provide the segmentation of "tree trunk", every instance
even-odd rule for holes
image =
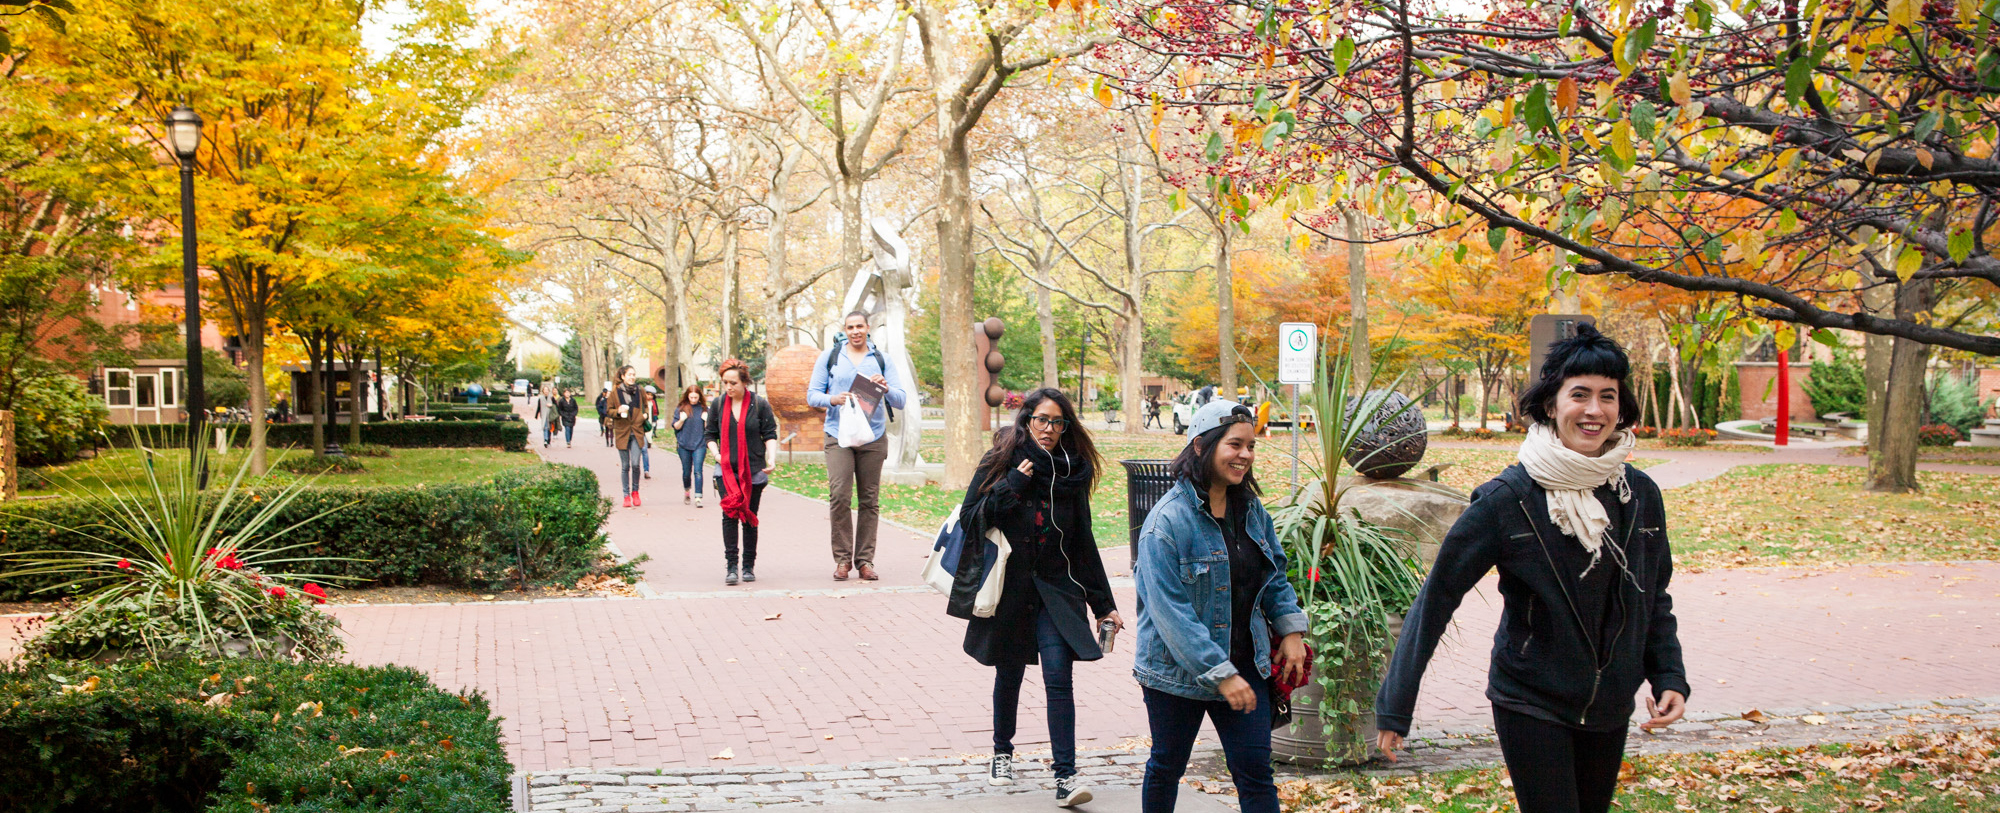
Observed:
[[[1478,414],[1479,422],[1479,428],[1483,429],[1487,428],[1488,418],[1490,411],[1490,396],[1495,385],[1494,376],[1489,372],[1482,370],[1480,378],[1481,389]]]
[[[1231,266],[1231,226],[1223,217],[1219,205],[1214,220],[1217,233],[1217,244],[1215,261],[1217,278],[1218,379],[1220,394],[1231,401],[1237,398],[1236,354],[1233,344],[1234,323],[1233,300],[1233,276]]]
[[[325,404],[329,400],[325,392],[326,382],[322,374],[324,353],[318,342],[309,337],[301,336],[302,341],[308,356],[308,380],[312,382],[317,398],[311,400],[313,406],[312,425],[312,442],[311,453],[316,454],[322,453],[325,447],[325,431],[324,422],[327,411]],[[295,400],[301,412],[308,403],[309,399],[301,397],[295,392]]]
[[[849,280],[859,268],[863,258],[862,238],[865,228],[862,218],[862,195],[864,182],[857,177],[843,176],[838,186],[839,210],[842,223],[842,270]]]
[[[1870,449],[1870,471],[1865,487],[1869,492],[1908,493],[1922,490],[1917,478],[1918,432],[1924,413],[1924,375],[1931,349],[1929,345],[1898,337],[1893,339],[1883,407],[1879,416],[1869,416]],[[1934,304],[1934,282],[1927,280],[1914,280],[1897,285],[1894,308],[1897,318],[1914,321],[1925,320]]]
[[[1351,207],[1344,215],[1348,242],[1347,258],[1349,277],[1349,293],[1351,309],[1351,330],[1350,359],[1354,390],[1358,393],[1366,389],[1372,378],[1371,353],[1368,323],[1366,262],[1365,248],[1361,241],[1363,233],[1362,214]]]
[[[766,359],[774,358],[778,351],[790,344],[791,338],[784,312],[787,277],[788,232],[790,208],[788,192],[789,179],[804,153],[800,150],[787,154],[781,153],[780,165],[772,177],[772,184],[765,198],[765,205],[771,212],[771,222],[766,231],[766,300],[765,305]]]
[[[349,345],[348,376],[351,395],[350,419],[348,425],[348,444],[361,444],[362,423],[366,420],[367,411],[367,397],[366,374],[361,351],[357,346]]]
[[[1878,441],[1876,422],[1882,419],[1886,405],[1893,351],[1893,337],[1879,334],[1864,334],[1864,341],[1866,401],[1864,420],[1870,423],[1869,444],[1872,448]],[[1877,285],[1861,291],[1862,306],[1872,315],[1887,317],[1893,315],[1895,308],[1895,292],[1891,286]]]
[[[1040,285],[1038,280],[1036,287],[1037,315],[1041,339],[1041,379],[1044,387],[1059,387],[1058,355],[1059,349],[1056,343],[1056,331],[1053,310],[1053,296],[1051,290],[1047,287]],[[1044,268],[1039,271],[1042,279],[1047,279],[1048,269]]]
[[[262,328],[262,314],[258,313],[252,327],[241,336],[246,370],[250,418],[249,429],[249,449],[252,475],[263,475],[269,470],[266,452],[268,425],[266,412],[271,401],[265,378],[264,332]]]
[[[944,371],[944,405],[946,414],[945,489],[963,490],[971,481],[981,450],[981,428],[978,424],[978,376],[974,374],[978,361],[971,331],[974,320],[974,275],[969,148],[962,138],[949,138],[942,146],[938,226],[939,233],[942,366]]]
[[[740,225],[732,219],[724,227],[722,314],[717,363],[735,355],[737,338],[735,334],[739,300],[739,275],[738,240]]]

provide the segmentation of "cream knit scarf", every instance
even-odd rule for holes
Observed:
[[[1583,572],[1587,574],[1596,565],[1611,523],[1602,503],[1592,493],[1595,488],[1608,483],[1615,487],[1621,503],[1629,503],[1632,495],[1625,473],[1625,463],[1637,442],[1632,432],[1620,430],[1611,449],[1596,457],[1584,455],[1564,447],[1552,425],[1537,422],[1531,426],[1519,452],[1519,459],[1530,476],[1546,490],[1550,521],[1566,534],[1575,537],[1591,555],[1591,563]]]

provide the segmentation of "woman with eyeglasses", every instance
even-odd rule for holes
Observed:
[[[989,766],[990,785],[1014,784],[1013,744],[1019,695],[1027,665],[1040,663],[1045,690],[1058,806],[1068,807],[1088,802],[1093,796],[1076,776],[1073,662],[1100,660],[1104,655],[1091,615],[1114,632],[1123,628],[1091,527],[1089,497],[1102,463],[1070,400],[1058,389],[1045,388],[1027,394],[1013,424],[996,432],[993,446],[981,460],[959,513],[971,536],[983,536],[987,527],[1002,530],[1010,545],[1001,600],[991,618],[973,617],[969,596],[955,591],[949,613],[969,620],[963,650],[983,665],[995,667],[993,753]]]
[[[1146,813],[1171,813],[1203,717],[1212,720],[1236,788],[1242,813],[1279,813],[1271,763],[1272,679],[1280,673],[1291,684],[1303,677],[1306,655],[1303,637],[1309,623],[1287,578],[1286,556],[1277,541],[1271,517],[1262,506],[1252,471],[1256,447],[1255,416],[1250,407],[1217,399],[1194,413],[1185,447],[1172,464],[1173,486],[1151,509],[1140,531],[1134,577],[1139,599],[1134,675],[1142,687],[1153,742],[1142,785],[1142,810]]]

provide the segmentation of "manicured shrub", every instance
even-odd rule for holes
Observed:
[[[291,571],[362,579],[376,585],[428,584],[491,587],[526,574],[530,581],[570,584],[599,565],[606,541],[602,528],[609,511],[593,473],[580,467],[545,464],[508,469],[479,482],[401,487],[316,486],[305,489],[272,520],[282,528],[326,512],[325,517],[285,535],[285,544],[303,544],[289,555],[305,558],[287,566]],[[0,552],[71,550],[124,554],[88,534],[54,530],[87,527],[103,521],[105,506],[96,500],[59,499],[13,504],[0,514]],[[61,583],[53,578],[13,578],[0,581],[0,601],[25,600],[32,590]],[[252,488],[251,498],[269,498],[277,489]]]
[[[1862,420],[1866,418],[1867,391],[1863,366],[1846,347],[1836,347],[1833,352],[1833,362],[1813,361],[1809,377],[1802,385],[1815,413],[1822,416],[1837,413],[1845,414],[1853,419]]]
[[[1992,409],[1993,399],[1982,401],[1979,397],[1976,379],[1948,373],[1939,373],[1930,379],[1928,406],[1931,418],[1935,423],[1952,426],[1961,437],[1982,426],[1985,417]]]
[[[1948,424],[1939,423],[1919,426],[1918,441],[1921,446],[1940,447],[1950,447],[1964,438],[1957,428]]]
[[[44,374],[24,378],[13,403],[17,463],[24,467],[51,465],[75,459],[108,424],[108,410],[101,399],[87,392],[83,383],[72,376],[61,374]]]
[[[366,470],[362,461],[354,457],[313,454],[293,453],[280,458],[274,466],[278,469],[292,473],[305,475],[358,473]]]
[[[1635,426],[1631,429],[1635,437],[1641,439],[1651,439],[1659,436],[1660,432],[1659,427],[1647,426]]]
[[[1677,447],[1698,447],[1705,446],[1718,435],[1715,430],[1702,428],[1685,428],[1683,429],[1665,429],[1660,432],[1659,436],[1665,445]]]
[[[464,421],[404,421],[367,423],[362,426],[362,442],[398,448],[501,448],[511,451],[525,451],[528,438],[527,426],[518,420],[468,420]],[[109,444],[121,447],[132,445],[135,435],[140,443],[153,447],[184,446],[185,427],[180,425],[153,425],[121,428],[107,433]],[[310,422],[268,425],[266,440],[270,447],[307,447],[311,444],[312,428]],[[232,443],[238,445],[248,443],[248,428],[237,429]],[[335,428],[333,438],[345,440],[346,427]]]
[[[481,695],[442,692],[420,673],[407,668],[257,661],[171,661],[109,665],[54,661],[0,665],[0,754],[0,813],[52,813],[71,810],[192,811],[283,813],[398,810],[413,813],[501,813],[508,808],[510,766],[499,740],[499,725]]]
[[[1482,427],[1478,427],[1469,431],[1466,435],[1473,439],[1480,440],[1491,440],[1497,437],[1497,433],[1488,428]]]
[[[392,457],[393,452],[392,447],[380,444],[361,443],[363,444],[349,444],[342,447],[345,453],[352,456],[382,458]]]
[[[1461,437],[1466,434],[1465,430],[1457,423],[1452,423],[1440,432],[1441,435],[1447,437]]]

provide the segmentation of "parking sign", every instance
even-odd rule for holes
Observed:
[[[1282,384],[1311,385],[1315,380],[1315,366],[1317,359],[1317,325],[1310,323],[1281,323],[1280,328],[1278,371],[1278,381]]]

